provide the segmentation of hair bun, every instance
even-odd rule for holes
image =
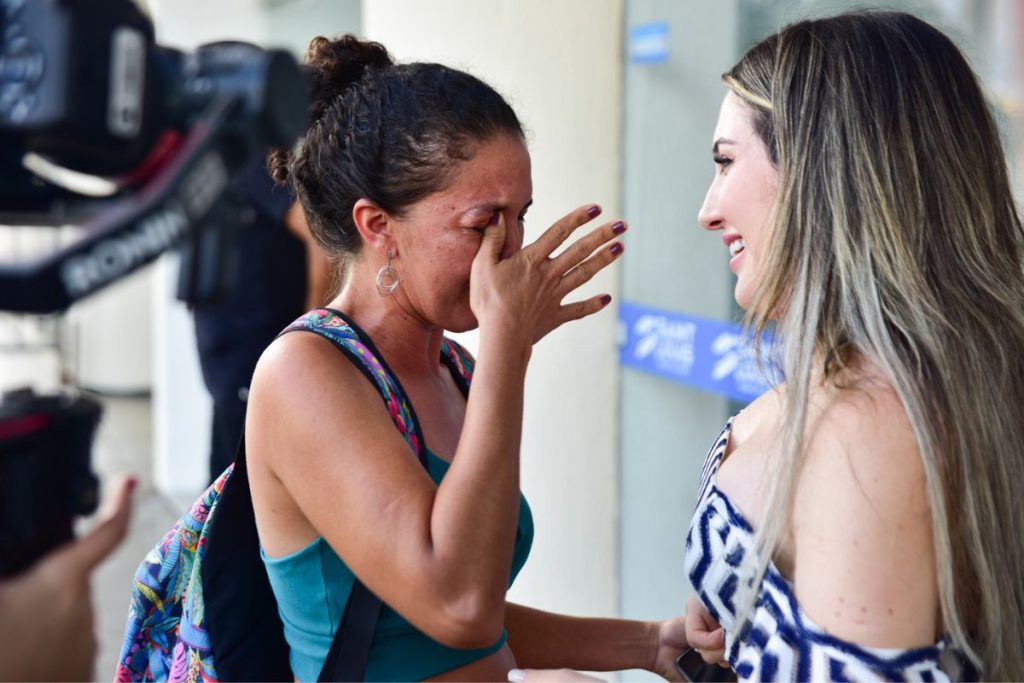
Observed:
[[[278,148],[272,148],[268,153],[265,163],[267,171],[271,178],[277,186],[287,186],[289,178],[289,171],[290,153],[286,150]]]
[[[314,122],[320,120],[328,107],[349,87],[362,79],[368,68],[386,68],[394,65],[394,61],[383,45],[372,41],[363,41],[350,33],[333,40],[320,36],[313,38],[306,50],[304,58],[306,75],[309,80],[311,99],[309,110],[309,121]],[[290,152],[282,149],[274,149],[268,154],[266,164],[269,173],[277,185],[285,185],[289,178]]]
[[[350,33],[332,40],[319,35],[310,42],[304,58],[311,87],[312,99],[310,107],[310,121],[318,121],[330,104],[350,86],[362,79],[368,68],[387,68],[395,63],[383,44],[371,41],[363,41]]]

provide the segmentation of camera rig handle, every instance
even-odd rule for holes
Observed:
[[[247,149],[249,140],[228,128],[233,112],[241,106],[241,97],[233,95],[215,97],[188,132],[177,153],[146,184],[138,193],[119,201],[82,225],[85,236],[76,242],[34,262],[0,265],[0,310],[37,313],[50,313],[64,310],[76,301],[135,271],[181,241],[207,218],[226,189],[231,175],[247,163],[257,149]]]
[[[191,55],[152,45],[152,26],[129,0],[102,0],[107,12],[86,12],[76,0],[43,0],[29,5],[19,0],[0,0],[0,127],[0,212],[53,224],[61,212],[80,218],[81,239],[33,261],[0,264],[0,310],[30,313],[54,313],[149,263],[166,250],[183,243],[183,274],[179,297],[195,303],[213,297],[232,250],[239,212],[229,185],[232,176],[271,147],[288,147],[306,128],[309,97],[305,77],[291,54],[236,41],[206,44]],[[119,174],[118,193],[101,199],[81,197],[32,176],[19,157],[29,151],[72,171],[109,177]],[[128,119],[138,124],[120,148],[111,142],[109,111],[120,125],[125,118],[114,104],[137,103]],[[97,92],[80,87],[69,64],[90,61],[128,65],[120,69],[98,69],[88,84]],[[91,40],[70,41],[71,29]]]

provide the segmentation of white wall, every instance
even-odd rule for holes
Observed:
[[[164,493],[185,498],[193,496],[207,484],[210,435],[211,401],[203,385],[196,348],[192,318],[186,307],[175,296],[178,269],[176,256],[168,253],[155,266],[152,301],[154,340],[153,399],[153,473],[155,486]],[[267,21],[259,0],[217,0],[217,11],[211,11],[208,0],[151,0],[150,5],[158,44],[189,50],[203,43],[224,39],[236,39],[262,43],[266,37]]]
[[[401,61],[436,61],[468,71],[490,83],[508,98],[527,128],[532,156],[535,203],[527,219],[527,240],[535,239],[553,221],[577,205],[596,201],[605,208],[604,218],[617,217],[619,202],[621,102],[621,37],[622,5],[620,0],[561,0],[550,2],[435,0],[371,0],[363,4],[363,25],[365,37],[382,42]],[[596,317],[558,330],[535,349],[527,381],[522,485],[535,513],[536,535],[533,553],[509,597],[537,607],[580,614],[612,615],[618,609],[618,510],[617,357],[614,309],[605,310]],[[618,276],[614,268],[592,282],[583,295],[605,292],[617,296]]]
[[[134,394],[148,392],[152,386],[152,332],[151,327],[152,269],[143,269],[74,305],[68,312],[66,323],[71,337],[70,364],[77,383],[90,389],[118,394]]]

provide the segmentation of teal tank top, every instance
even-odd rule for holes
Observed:
[[[353,585],[354,575],[322,537],[295,553],[281,558],[272,558],[261,552],[278,605],[286,639],[290,647],[290,661],[293,672],[299,681],[316,681],[327,655]],[[468,650],[454,649],[433,641],[384,603],[376,628],[366,668],[366,681],[407,681],[422,680],[480,659],[500,649],[507,639],[505,632],[497,642],[488,648]],[[510,587],[525,563],[531,547],[534,532],[531,510],[522,496],[509,583]],[[448,468],[448,463],[428,451],[428,467],[431,478],[439,485]]]
[[[317,681],[349,598],[355,579],[354,574],[321,537],[295,553],[279,558],[268,557],[261,547],[260,551],[277,603],[290,653],[291,669],[298,681]],[[505,631],[493,646],[481,649],[461,650],[444,646],[421,632],[386,604],[382,605],[369,654],[365,675],[366,681],[409,681],[425,679],[476,661],[500,649],[508,639]],[[509,578],[510,587],[526,561],[533,541],[534,529],[531,509],[521,494],[516,538]],[[305,315],[285,331],[304,329],[317,332],[344,324],[356,330],[374,356],[379,356],[366,335],[338,311],[319,309]],[[464,394],[468,392],[468,376],[472,374],[471,359],[454,352],[454,344],[447,339],[443,355]],[[427,471],[435,483],[440,484],[450,465],[427,449]],[[383,363],[376,371],[391,374]]]

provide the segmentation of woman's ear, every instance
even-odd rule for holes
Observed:
[[[355,203],[352,210],[353,223],[360,234],[363,241],[373,249],[382,253],[389,248],[393,248],[394,242],[392,231],[395,223],[388,213],[372,201],[366,198],[360,198]]]

